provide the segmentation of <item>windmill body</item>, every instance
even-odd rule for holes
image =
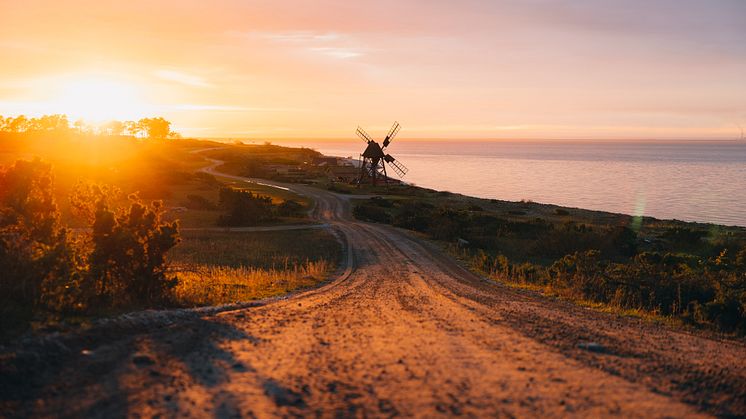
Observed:
[[[401,177],[405,175],[408,169],[391,155],[386,153],[385,150],[390,144],[401,127],[396,121],[383,141],[383,146],[371,138],[362,128],[358,127],[357,134],[361,139],[367,143],[367,146],[361,155],[360,175],[357,181],[358,185],[365,183],[369,181],[376,186],[378,178],[383,178],[387,185],[389,178],[387,174],[386,166],[388,165]]]

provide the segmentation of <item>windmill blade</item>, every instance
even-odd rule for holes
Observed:
[[[359,126],[358,127],[356,133],[361,139],[367,143],[369,143],[373,141],[371,137]]]
[[[408,170],[401,162],[397,161],[394,157],[389,154],[387,154],[384,158],[384,159],[394,170],[398,175],[399,177],[403,177],[408,171]]]
[[[387,147],[400,130],[400,125],[398,122],[394,122],[390,130],[386,136],[383,142],[383,148]]]

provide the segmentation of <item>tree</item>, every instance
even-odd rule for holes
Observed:
[[[59,132],[69,130],[69,122],[67,116],[63,114],[54,114],[52,115],[45,115],[41,117],[41,124],[43,129],[50,131],[55,131]]]
[[[51,115],[44,115],[38,118],[34,118],[30,119],[26,127],[26,131],[48,131],[61,132],[69,129],[69,123],[66,115],[62,114],[53,114]]]
[[[7,123],[7,127],[8,131],[18,133],[27,131],[29,121],[24,115],[20,115],[14,118],[9,118],[9,122]]]
[[[132,136],[137,137],[140,132],[141,128],[137,122],[131,121],[125,121],[124,124],[124,131],[128,133],[128,134]]]
[[[113,120],[108,122],[101,126],[102,133],[111,136],[120,136],[124,132],[125,128],[125,123],[115,120]]]
[[[78,133],[83,133],[86,128],[85,120],[79,119],[75,121],[73,125],[75,129],[76,129]]]
[[[140,119],[137,123],[141,131],[145,132],[148,138],[161,140],[167,138],[171,132],[170,129],[171,122],[168,121],[161,117],[157,117],[153,118],[146,118]]]

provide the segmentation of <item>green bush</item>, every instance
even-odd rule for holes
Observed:
[[[353,210],[353,215],[357,218],[366,221],[376,222],[383,223],[387,223],[391,222],[391,216],[382,208],[374,204],[370,204],[369,202],[364,202],[366,203],[361,203],[355,206]]]
[[[225,226],[253,226],[274,219],[274,211],[271,198],[266,196],[256,195],[249,191],[239,190],[225,187],[220,189],[219,195],[220,207],[227,212],[218,218],[218,225]]]

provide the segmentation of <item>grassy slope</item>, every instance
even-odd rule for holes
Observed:
[[[656,219],[526,202],[513,202],[483,199],[407,186],[377,189],[383,200],[356,200],[355,215],[362,220],[389,223],[423,233],[423,237],[432,239],[463,262],[466,267],[479,274],[507,284],[539,291],[551,296],[558,296],[595,309],[637,316],[670,323],[722,327],[726,330],[743,328],[746,299],[742,287],[746,282],[746,270],[737,253],[746,249],[746,228]],[[623,276],[604,279],[608,273],[594,266],[588,273],[574,276],[570,281],[583,280],[583,275],[593,278],[591,290],[612,286],[616,278],[629,283],[620,298],[606,296],[590,297],[574,285],[555,281],[548,269],[565,256],[600,249],[599,262],[627,268],[635,264],[634,258],[647,254],[682,260],[674,265],[649,265],[654,269],[671,269],[666,284],[655,283],[656,273],[643,273],[641,277]],[[680,293],[670,298],[684,301],[679,307],[652,307],[626,300],[630,290],[640,293],[643,300],[654,294]],[[402,214],[414,207],[417,213],[440,219],[419,228],[416,222],[402,223]],[[501,270],[496,264],[504,255],[509,266]],[[717,261],[724,249],[728,249],[723,264],[719,266]],[[687,299],[699,301],[698,306],[687,306]],[[576,272],[582,265],[570,265],[570,273]],[[361,192],[369,194],[376,190],[361,188]],[[468,243],[458,245],[458,239],[465,239]],[[718,290],[730,290],[721,297]],[[631,245],[633,250],[625,250],[624,245]],[[698,272],[703,272],[701,279],[697,279]]]
[[[53,163],[58,205],[62,214],[63,223],[72,227],[81,227],[86,224],[71,212],[68,197],[77,182],[83,181],[113,185],[121,191],[117,204],[126,205],[129,193],[137,193],[146,200],[162,200],[166,209],[165,220],[179,220],[181,226],[192,229],[214,228],[222,210],[183,209],[188,204],[187,195],[198,195],[217,205],[219,187],[229,186],[250,190],[255,193],[268,196],[276,203],[292,199],[309,208],[312,204],[307,198],[279,189],[227,179],[215,178],[198,174],[199,169],[209,164],[202,154],[192,151],[221,146],[241,159],[261,152],[262,147],[234,146],[207,141],[187,140],[156,142],[119,137],[71,136],[67,138],[53,138],[47,134],[38,136],[10,135],[0,133],[0,165],[9,164],[16,160],[38,158]],[[337,264],[341,249],[334,236],[326,230],[295,231],[291,232],[229,233],[190,230],[183,232],[182,241],[171,253],[170,261],[181,268],[182,283],[177,290],[177,301],[183,305],[214,304],[259,298],[317,284],[327,279]],[[271,148],[273,158],[290,161],[299,157],[293,149]],[[271,224],[298,224],[311,222],[307,217],[301,215],[294,217],[280,217]],[[221,284],[232,283],[233,292],[225,292]]]

